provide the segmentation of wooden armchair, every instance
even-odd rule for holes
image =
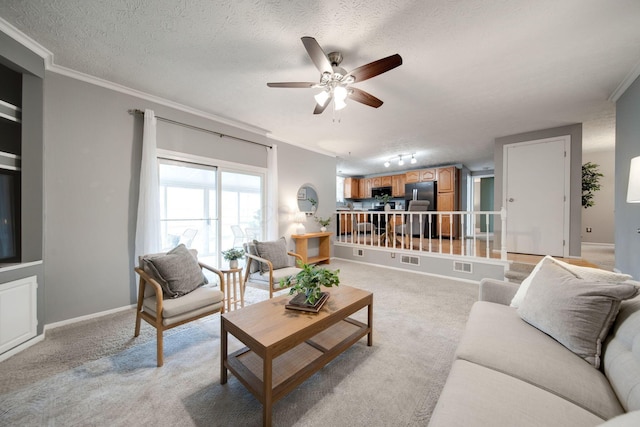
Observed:
[[[269,298],[273,298],[273,293],[285,288],[280,288],[280,280],[296,274],[302,270],[292,264],[303,260],[301,255],[286,250],[286,243],[283,237],[279,240],[268,242],[260,242],[256,241],[244,244],[246,263],[244,278],[244,286],[249,286],[269,291]]]
[[[157,366],[161,367],[163,363],[163,331],[218,312],[224,313],[224,281],[222,273],[218,270],[203,263],[197,261],[197,250],[187,250],[184,245],[180,245],[166,254],[145,255],[139,258],[139,267],[134,268],[140,277],[136,314],[135,337],[139,336],[142,319],[157,329]],[[219,288],[214,285],[207,284],[202,269],[206,269],[216,274],[219,278]],[[196,288],[187,292],[188,288],[181,287],[180,281],[189,276],[193,279],[190,286]],[[198,270],[201,278],[198,280]]]

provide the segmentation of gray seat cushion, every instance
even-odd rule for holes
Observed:
[[[278,285],[281,279],[284,279],[290,276],[297,275],[302,269],[295,267],[287,267],[272,271],[273,272],[274,288],[277,289],[279,285]],[[249,275],[249,281],[257,285],[262,288],[267,289],[270,284],[269,281],[269,273],[268,271],[265,273],[257,272]]]
[[[429,423],[429,427],[504,427],[536,427],[547,426],[580,427],[597,426],[606,420],[599,417],[579,406],[552,393],[509,375],[463,360],[456,359]],[[589,367],[584,361],[578,359],[579,362]]]
[[[177,318],[183,318],[195,316],[197,311],[205,311],[217,309],[223,302],[224,295],[217,286],[207,285],[198,288],[192,292],[179,298],[163,300],[163,322],[165,325],[175,323]],[[143,306],[145,310],[156,317],[156,297],[152,296],[144,299]]]
[[[523,321],[514,308],[504,305],[480,301],[473,305],[463,336],[457,350],[457,358],[469,361],[499,371],[556,394],[604,419],[609,419],[624,411],[604,374],[547,335]]]

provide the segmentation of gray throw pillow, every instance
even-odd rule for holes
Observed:
[[[244,252],[250,254],[250,255],[259,256],[254,243],[252,242],[248,242],[250,243],[244,243],[243,246]],[[260,265],[261,263],[255,260],[251,260],[249,274],[252,274],[257,272],[260,271]]]
[[[145,261],[152,274],[162,287],[164,295],[170,298],[176,298],[191,292],[205,283],[206,279],[196,259],[182,243],[180,245],[163,255],[146,257]]]
[[[274,269],[289,267],[289,257],[287,253],[286,242],[285,238],[283,237],[275,241],[270,241],[262,242],[254,240],[255,247],[259,257],[269,260],[272,264]],[[261,262],[261,272],[263,273],[268,272],[268,267]]]
[[[569,271],[549,260],[544,260],[538,272],[532,281],[526,294],[518,309],[519,316],[528,323],[550,336],[597,368],[600,364],[601,345],[618,313],[621,301],[636,296],[639,288],[631,284],[596,282],[580,279]]]

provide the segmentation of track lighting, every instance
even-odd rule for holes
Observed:
[[[409,156],[407,155],[402,154],[398,155],[398,166],[403,166],[405,163],[403,156]],[[415,164],[417,163],[417,159],[415,157],[415,153],[412,153],[411,156],[410,162],[411,164]],[[390,160],[386,160],[384,163],[384,167],[388,168],[391,164]]]

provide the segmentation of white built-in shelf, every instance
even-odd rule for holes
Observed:
[[[21,123],[21,118],[22,112],[21,108],[7,102],[0,100],[0,117],[14,122]]]

